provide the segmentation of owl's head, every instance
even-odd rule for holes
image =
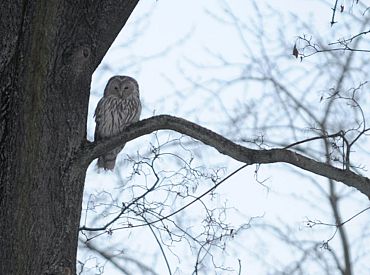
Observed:
[[[139,94],[139,89],[137,81],[133,78],[128,76],[120,76],[119,75],[111,77],[106,86],[104,92],[104,96],[112,96],[112,95],[123,98],[126,98],[130,96],[138,96]]]

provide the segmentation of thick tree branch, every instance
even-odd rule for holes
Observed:
[[[129,141],[158,130],[173,130],[191,137],[213,147],[221,153],[241,162],[248,164],[264,164],[281,162],[291,164],[297,167],[321,176],[338,181],[355,188],[370,198],[370,179],[366,177],[359,175],[349,170],[343,170],[321,162],[312,159],[287,149],[255,150],[237,144],[214,132],[201,126],[181,118],[165,115],[159,115],[138,122],[126,128],[123,133],[107,140],[99,142],[89,143],[85,146],[77,159],[76,165],[81,165],[88,166],[90,162],[105,152],[110,150]]]
[[[93,35],[93,40],[96,46],[96,50],[95,55],[97,63],[94,64],[94,68],[99,64],[101,60],[105,55],[107,51],[112,44],[114,40],[122,29],[131,14],[139,1],[140,0],[127,0],[123,1],[119,0],[100,0],[98,1],[94,1],[92,5],[90,1],[88,4],[89,14],[89,19],[90,28]]]

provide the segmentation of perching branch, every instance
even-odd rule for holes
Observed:
[[[265,164],[281,162],[291,164],[299,168],[336,181],[342,182],[348,186],[355,188],[370,198],[370,179],[355,173],[347,169],[340,169],[322,162],[309,158],[290,150],[284,149],[258,150],[245,147],[237,144],[214,132],[199,125],[178,117],[166,115],[159,115],[138,122],[126,128],[124,132],[107,140],[93,143],[89,142],[82,150],[74,163],[78,165],[88,166],[93,160],[104,153],[129,141],[158,130],[173,130],[191,137],[204,143],[214,148],[221,153],[241,162],[248,164]]]

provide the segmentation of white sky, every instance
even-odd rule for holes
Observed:
[[[142,101],[144,105],[142,118],[164,113],[179,116],[196,122],[215,131],[222,129],[217,123],[219,110],[216,104],[213,110],[194,114],[193,107],[201,102],[196,98],[207,98],[208,94],[191,90],[191,86],[184,75],[200,82],[210,78],[222,77],[224,79],[233,78],[239,73],[239,69],[231,68],[227,70],[200,70],[189,64],[189,60],[204,66],[215,65],[215,61],[208,53],[221,53],[234,63],[244,59],[244,50],[237,32],[233,27],[216,21],[210,14],[222,17],[226,1],[238,17],[248,19],[256,16],[256,11],[249,1],[237,0],[233,1],[199,0],[145,0],[140,2],[93,77],[91,99],[89,108],[88,127],[88,137],[92,141],[94,125],[92,114],[98,101],[102,95],[105,84],[113,74],[129,74],[139,81]],[[306,217],[327,221],[327,210],[321,212],[316,208],[306,204],[299,198],[292,198],[289,194],[317,196],[317,191],[309,183],[307,178],[289,171],[286,165],[278,165],[262,166],[258,174],[261,179],[267,179],[268,189],[257,183],[254,174],[256,167],[249,167],[238,174],[217,190],[223,196],[220,200],[226,200],[228,205],[236,208],[245,218],[238,214],[230,214],[228,221],[237,224],[243,223],[251,217],[264,215],[265,220],[275,220],[282,217],[286,223],[307,232],[312,239],[324,240],[329,237],[317,229],[307,229],[304,225]],[[325,6],[316,1],[257,1],[258,3],[267,2],[283,14],[286,21],[292,13],[299,18],[307,18],[312,26],[324,36],[333,31],[329,24],[331,17],[330,6]],[[240,236],[236,236],[229,249],[237,254],[234,258],[234,268],[237,259],[241,259],[243,271],[249,271],[241,274],[264,274],[265,270],[253,258],[248,250],[258,242],[252,230],[247,230]],[[88,194],[104,191],[113,192],[116,183],[119,179],[113,174],[96,174],[94,170],[95,161],[89,169],[86,181],[85,204]],[[229,173],[241,165],[209,149],[210,165],[223,164]],[[143,137],[126,145],[124,152],[135,152],[138,147],[147,148],[148,137]],[[270,18],[264,18],[266,29],[274,38],[274,28],[283,22],[277,21],[272,14]],[[352,203],[343,212],[344,217],[352,215],[363,208],[365,203],[361,200],[357,205]],[[288,47],[293,45],[298,34],[293,27],[285,27]],[[224,99],[226,107],[230,109],[238,98],[239,91],[233,91]],[[145,250],[151,238],[143,238],[143,245],[134,236],[127,242],[132,242],[141,247],[137,251]],[[275,256],[278,260],[289,262],[290,256],[287,249]],[[178,90],[192,99],[183,104],[174,95]],[[157,266],[159,274],[167,274],[163,260],[159,257]],[[362,216],[347,226],[355,230],[357,224],[366,221]],[[105,274],[117,274],[112,266],[106,265]],[[272,240],[270,250],[276,253],[281,249]],[[126,45],[135,33],[139,36],[131,44]],[[292,65],[284,63],[284,66],[297,66],[297,61],[292,57]],[[94,259],[89,264],[103,263],[103,260]],[[102,243],[113,244],[102,235]],[[286,48],[286,54],[290,56],[292,48]],[[174,274],[187,274],[185,266],[183,271]],[[80,260],[85,259],[86,255],[79,255]],[[347,5],[352,1],[341,1]],[[232,272],[216,274],[237,274]],[[96,274],[87,272],[83,274]]]

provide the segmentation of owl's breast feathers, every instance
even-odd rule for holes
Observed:
[[[139,121],[140,116],[141,112],[141,105],[140,100],[138,95],[133,95],[126,98],[122,98],[115,96],[107,96],[102,98],[99,102],[96,109],[94,114],[96,123],[95,136],[95,140],[98,140],[113,136],[121,132],[123,128],[124,128],[130,124]]]

